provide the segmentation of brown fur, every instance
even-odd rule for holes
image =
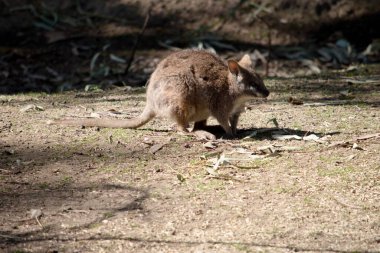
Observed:
[[[59,124],[106,127],[113,128],[136,128],[143,125],[156,116],[168,118],[176,122],[179,130],[186,132],[190,122],[195,122],[195,129],[203,127],[210,116],[215,117],[228,135],[235,135],[239,116],[246,102],[255,97],[267,97],[269,93],[260,77],[251,68],[251,60],[247,54],[238,62],[231,60],[226,63],[216,55],[202,50],[183,50],[172,54],[160,62],[150,78],[147,90],[146,106],[141,115],[135,118],[123,120],[100,119],[59,120],[54,122]]]

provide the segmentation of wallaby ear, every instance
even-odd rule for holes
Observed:
[[[239,66],[238,62],[237,62],[234,60],[228,60],[228,65],[229,71],[233,74],[237,76],[239,73]]]
[[[239,62],[239,64],[243,66],[248,68],[252,66],[252,62],[250,56],[247,54],[245,54],[241,59]]]

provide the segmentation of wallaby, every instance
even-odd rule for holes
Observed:
[[[215,54],[202,50],[182,50],[171,54],[160,62],[148,81],[146,96],[146,107],[138,117],[130,119],[82,119],[56,120],[51,123],[57,124],[91,126],[114,128],[137,128],[145,124],[156,116],[163,117],[173,120],[177,125],[179,131],[186,132],[190,122],[194,122],[194,131],[203,128],[206,124],[207,119],[211,116],[215,117],[228,136],[235,136],[239,116],[244,108],[245,102],[256,97],[267,97],[269,93],[260,76],[251,69],[252,61],[247,53],[239,62],[228,59],[227,64]],[[216,138],[210,134],[208,138]]]

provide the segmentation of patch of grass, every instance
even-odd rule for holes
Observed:
[[[200,182],[196,185],[196,189],[201,192],[206,191],[218,189],[224,188],[224,181],[222,180],[210,180],[206,182]]]
[[[139,160],[135,162],[133,168],[136,169],[143,169],[148,165],[148,161],[147,160],[139,159]]]
[[[71,184],[73,182],[73,178],[70,176],[66,176],[62,178],[61,181],[61,186],[63,186]]]
[[[313,200],[312,199],[310,196],[306,196],[305,198],[304,196],[303,202],[306,204],[304,205],[311,206],[313,204]]]
[[[112,135],[114,141],[120,140],[127,141],[132,139],[135,140],[141,136],[139,135],[142,135],[141,131],[139,132],[133,129],[103,129],[101,135],[109,137],[108,136]]]
[[[118,168],[112,165],[108,165],[106,166],[100,167],[98,170],[98,172],[108,173],[109,172],[113,172]]]
[[[91,229],[95,229],[101,226],[103,224],[99,223],[93,223],[88,226],[90,230]]]
[[[104,212],[103,218],[106,219],[110,218],[115,216],[115,214],[110,212],[106,212],[105,214]]]
[[[21,250],[15,250],[9,251],[12,253],[26,253],[28,252],[23,250],[19,249]]]
[[[355,172],[355,168],[351,166],[346,167],[328,168],[317,167],[318,174],[319,176],[326,177],[346,177],[354,172]]]
[[[300,187],[295,186],[297,185],[294,185],[290,186],[281,186],[274,188],[274,191],[279,194],[283,194],[281,193],[288,194],[292,194],[298,192],[300,189]]]
[[[244,252],[251,252],[251,249],[250,251],[249,246],[243,244],[235,243],[237,244],[233,244],[233,247],[239,251]]]
[[[34,97],[38,97],[45,96],[48,94],[45,92],[29,92],[24,94],[25,96]]]
[[[319,159],[319,161],[330,164],[335,163],[338,159],[336,157],[326,156],[320,156]]]
[[[44,183],[39,183],[38,186],[40,189],[48,189],[50,186],[51,185],[47,182],[42,182]]]
[[[11,187],[1,186],[0,189],[0,194],[6,194],[12,191],[12,188]]]
[[[294,123],[293,123],[291,127],[292,127],[293,130],[298,130],[303,129],[303,127],[300,123],[296,122]]]
[[[265,159],[257,159],[244,163],[238,163],[237,166],[248,168],[252,168],[253,169],[265,167],[265,166],[270,164],[273,159],[271,158],[267,158]]]
[[[100,132],[96,132],[89,135],[88,135],[81,139],[77,140],[77,142],[74,148],[81,148],[86,144],[98,142],[99,140],[102,136]]]
[[[121,168],[120,173],[123,174],[127,174],[128,173],[129,174],[134,171],[132,169],[130,166],[126,166],[126,167]]]

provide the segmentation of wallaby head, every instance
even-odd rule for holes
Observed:
[[[228,60],[229,75],[229,79],[232,83],[238,90],[238,92],[244,95],[255,97],[264,97],[264,98],[269,96],[269,92],[264,83],[262,79],[252,68],[252,63],[250,57],[246,53],[239,62],[232,60]]]

